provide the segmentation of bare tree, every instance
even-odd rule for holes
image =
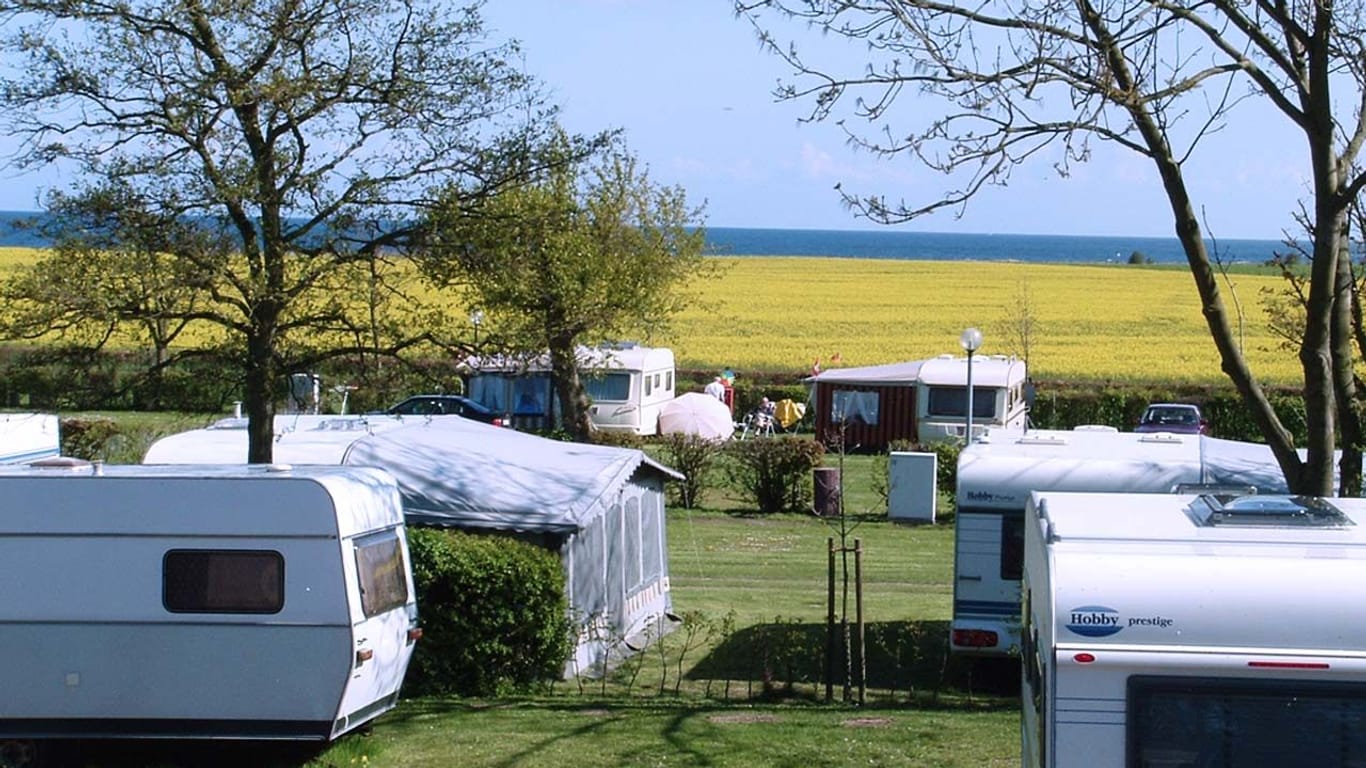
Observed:
[[[1089,158],[1093,141],[1109,142],[1146,158],[1158,172],[1224,373],[1236,387],[1296,493],[1333,494],[1335,434],[1341,429],[1345,454],[1360,448],[1360,425],[1354,410],[1349,302],[1345,293],[1347,213],[1365,181],[1355,163],[1366,135],[1363,11],[1361,2],[1168,2],[1164,0],[998,0],[964,5],[936,0],[861,0],[833,3],[811,0],[736,0],[736,12],[756,25],[763,45],[790,64],[795,78],[778,88],[780,98],[811,101],[810,120],[833,119],[847,110],[854,119],[841,121],[853,144],[887,158],[904,155],[946,175],[945,189],[927,200],[910,202],[844,192],[844,199],[856,212],[890,224],[942,209],[961,208],[988,185],[1005,185],[1017,165],[1050,159],[1061,174]],[[1278,418],[1239,348],[1185,174],[1186,161],[1229,120],[1243,101],[1265,102],[1299,132],[1308,151],[1312,261],[1306,294],[1307,320],[1298,342],[1308,434],[1306,458],[1300,459],[1292,436]],[[830,72],[764,31],[766,13],[795,19],[866,46],[869,64],[859,72]],[[917,105],[916,115],[932,115],[921,125],[893,109],[899,97],[910,92],[935,100],[942,112]]]
[[[204,275],[202,300],[165,314],[214,326],[236,350],[249,424],[249,462],[271,461],[274,402],[286,372],[324,356],[373,349],[378,342],[367,321],[363,287],[378,274],[374,266],[404,242],[436,187],[473,201],[508,182],[527,161],[507,162],[535,144],[527,135],[543,126],[544,107],[532,83],[508,62],[517,48],[486,41],[476,3],[465,7],[439,0],[48,0],[0,0],[4,70],[0,75],[0,126],[23,141],[11,164],[25,170],[58,162],[97,182],[107,181],[129,191],[149,217],[194,222],[231,244],[230,254],[169,247],[165,255],[182,263],[179,272]],[[438,340],[439,325],[391,324],[398,334],[378,343],[391,353]],[[364,345],[320,348],[304,340],[316,336],[367,340]]]
[[[1011,353],[1024,361],[1028,370],[1032,346],[1038,325],[1037,310],[1032,291],[1027,279],[1021,278],[1017,284],[1016,292],[1011,303],[1007,305],[999,325],[999,336],[1004,339],[1007,347]]]

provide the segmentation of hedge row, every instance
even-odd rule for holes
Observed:
[[[80,410],[176,411],[190,413],[224,413],[242,397],[240,384],[222,360],[207,357],[186,361],[153,377],[148,375],[146,361],[133,354],[93,354],[55,349],[0,347],[0,407],[55,411]],[[1200,405],[1217,437],[1253,441],[1262,440],[1240,399],[1231,387],[1176,387],[1079,382],[1038,382],[1030,420],[1034,427],[1064,429],[1091,423],[1131,430],[1148,402],[1185,402]],[[414,364],[375,365],[373,361],[336,360],[318,372],[323,379],[323,412],[339,412],[342,400],[331,388],[339,383],[355,386],[346,403],[349,413],[380,409],[407,395],[424,391],[460,392],[462,385],[453,363],[435,360]],[[776,374],[741,375],[734,383],[736,415],[752,411],[763,397],[808,402],[808,388],[799,376]],[[1297,390],[1270,390],[1269,396],[1283,422],[1301,444],[1305,438],[1303,404]],[[715,372],[681,370],[677,376],[677,391],[699,391]],[[287,382],[281,381],[280,407],[287,406]],[[808,429],[812,418],[809,408],[805,425]]]

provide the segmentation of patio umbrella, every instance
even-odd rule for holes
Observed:
[[[729,439],[735,430],[729,409],[714,397],[698,391],[683,394],[661,407],[659,418],[659,430],[661,434],[679,433],[696,435],[711,439]]]

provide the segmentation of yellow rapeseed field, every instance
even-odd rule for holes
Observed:
[[[803,373],[818,359],[828,369],[835,354],[844,367],[887,363],[961,352],[957,340],[964,327],[977,326],[984,334],[983,354],[1022,354],[1017,339],[1022,313],[1033,320],[1029,354],[1031,374],[1040,379],[1077,379],[1124,382],[1224,383],[1190,275],[1184,269],[1113,265],[1076,265],[985,262],[942,262],[796,257],[724,257],[726,268],[719,278],[697,286],[706,303],[680,316],[665,335],[640,341],[673,348],[680,368]],[[1301,379],[1294,354],[1280,349],[1266,328],[1261,289],[1281,287],[1281,278],[1262,274],[1234,274],[1223,288],[1226,298],[1236,296],[1243,308],[1243,346],[1257,375],[1269,384],[1294,384]],[[36,250],[0,248],[0,280],[37,256]],[[465,317],[464,308],[453,308],[453,317]]]
[[[837,352],[844,366],[864,366],[961,352],[957,340],[962,329],[974,325],[984,332],[983,354],[1024,354],[1015,342],[1024,305],[1033,321],[1029,353],[1031,372],[1038,378],[1207,383],[1224,381],[1189,272],[1183,269],[1111,265],[1088,265],[752,257],[731,259],[724,277],[704,288],[712,305],[681,316],[670,336],[654,341],[674,348],[680,367],[732,366],[744,370],[806,370],[818,357],[826,368]],[[1259,291],[1281,286],[1279,277],[1240,273],[1223,287],[1226,298],[1236,295],[1244,308],[1243,345],[1257,375],[1270,383],[1293,383],[1300,379],[1294,354],[1280,350],[1267,329]]]

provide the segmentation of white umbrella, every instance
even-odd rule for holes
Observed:
[[[734,425],[730,411],[725,404],[714,397],[705,393],[691,392],[681,395],[662,406],[659,417],[659,430],[661,434],[679,433],[696,435],[711,439],[728,439],[734,433]]]

